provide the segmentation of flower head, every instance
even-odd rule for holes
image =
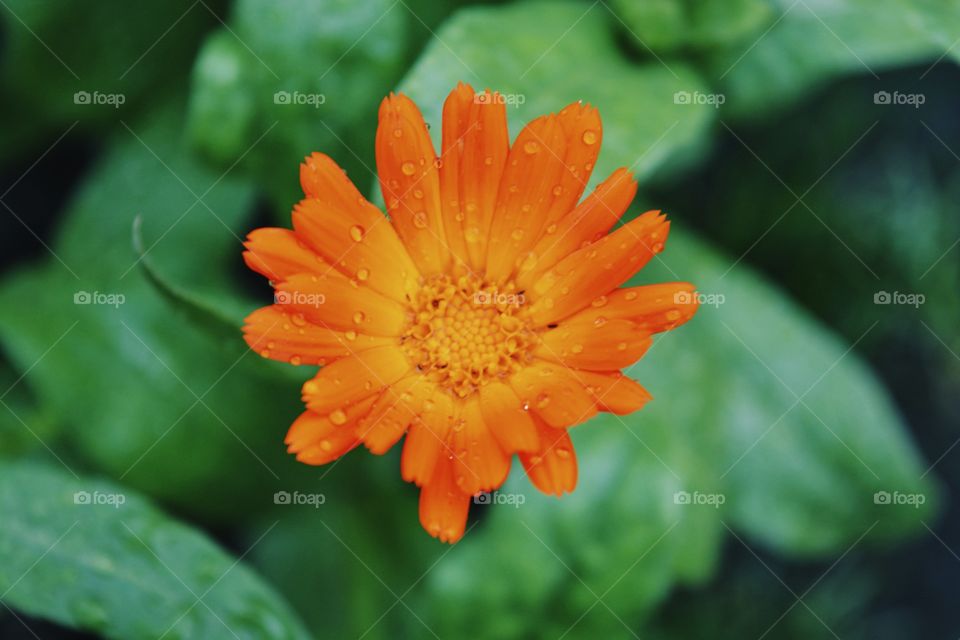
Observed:
[[[305,198],[293,208],[293,229],[261,228],[250,233],[244,255],[248,266],[272,280],[276,303],[250,314],[243,329],[247,343],[264,357],[323,368],[302,387],[306,410],[291,426],[285,442],[300,462],[317,465],[331,462],[360,444],[381,455],[403,438],[402,477],[420,487],[420,522],[431,535],[452,543],[463,535],[471,496],[498,488],[505,480],[516,452],[534,486],[556,496],[575,489],[578,465],[567,430],[602,411],[625,415],[642,407],[651,397],[641,386],[619,371],[642,357],[654,335],[688,321],[697,308],[693,285],[682,283],[620,287],[664,247],[670,225],[659,211],[650,211],[611,231],[634,197],[637,186],[628,169],[617,170],[580,201],[601,146],[601,122],[596,109],[578,102],[530,122],[510,145],[504,103],[499,95],[459,84],[444,103],[441,154],[437,155],[419,110],[407,96],[390,94],[380,107],[376,146],[377,168],[389,219],[364,197],[331,158],[315,152],[299,168]]]

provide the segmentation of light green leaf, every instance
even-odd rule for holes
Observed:
[[[6,604],[33,616],[48,619],[66,626],[121,640],[172,638],[304,639],[310,637],[286,603],[250,569],[229,555],[202,534],[166,516],[141,497],[121,486],[103,481],[73,477],[67,472],[32,464],[0,463],[0,570],[0,591]]]
[[[672,53],[683,49],[700,50],[732,45],[755,35],[774,19],[775,15],[771,0],[727,0],[723,3],[698,0],[649,0],[642,2],[627,0],[613,0],[612,7],[624,30],[624,37],[642,54]]]
[[[783,107],[838,76],[856,74],[867,74],[879,78],[878,74],[887,69],[921,63],[930,64],[945,56],[957,59],[956,49],[953,45],[960,26],[960,13],[955,2],[895,0],[777,0],[778,16],[769,32],[708,61],[708,76],[727,97],[724,116],[746,117]],[[878,89],[895,90],[881,84]]]

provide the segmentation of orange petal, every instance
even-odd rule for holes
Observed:
[[[413,373],[387,388],[384,393],[378,400],[364,420],[359,430],[361,438],[371,452],[378,455],[386,453],[403,435],[420,412],[425,401],[437,392],[435,385],[419,374]]]
[[[542,334],[540,344],[534,352],[535,356],[573,368],[606,371],[627,367],[639,360],[653,343],[649,333],[630,320],[618,319],[609,320],[600,316],[593,320],[565,320]]]
[[[370,336],[363,334],[348,334],[309,323],[302,314],[290,313],[281,306],[275,305],[256,310],[247,317],[243,328],[244,338],[250,347],[264,357],[297,365],[323,365],[333,360],[392,342],[392,338]]]
[[[456,485],[464,493],[472,495],[481,491],[489,491],[497,488],[506,480],[510,465],[510,458],[501,448],[493,434],[484,421],[479,401],[475,394],[465,402],[458,420],[450,433],[450,448],[453,452]]]
[[[327,413],[344,407],[358,400],[377,394],[403,377],[410,371],[411,365],[398,346],[391,345],[370,349],[336,361],[320,370],[315,377],[305,383],[302,390],[303,399],[308,408],[318,413]]]
[[[535,427],[522,402],[513,389],[502,382],[491,382],[480,388],[480,403],[483,419],[499,442],[503,450],[509,454],[513,452],[535,450],[538,445]]]
[[[637,183],[627,169],[621,168],[616,171],[595,189],[584,201],[556,223],[547,226],[544,233],[520,265],[516,281],[519,289],[526,289],[542,276],[544,272],[574,251],[601,238],[610,230],[628,208],[637,191]]]
[[[483,273],[488,249],[488,238],[497,200],[499,188],[509,150],[509,136],[504,102],[500,94],[487,91],[476,95],[470,88],[469,93],[471,103],[468,110],[464,103],[459,109],[467,115],[458,131],[462,153],[452,157],[453,163],[445,156],[441,179],[448,175],[456,174],[458,210],[454,215],[454,229],[447,231],[448,238],[455,233],[460,235],[465,243],[469,265],[475,273]],[[466,96],[462,95],[458,98],[462,102]],[[448,204],[445,194],[444,205]],[[458,213],[461,220],[456,220]]]
[[[685,323],[694,315],[698,307],[698,301],[694,285],[684,282],[672,282],[618,289],[609,295],[596,298],[591,305],[568,319],[573,322],[595,322],[600,318],[615,319],[629,319],[650,333],[667,331]]]
[[[419,273],[393,228],[381,211],[358,194],[356,200],[346,207],[314,198],[305,199],[295,206],[292,215],[294,228],[319,255],[342,274],[395,300],[404,301],[404,293],[411,293],[416,290]]]
[[[545,224],[546,214],[554,198],[553,191],[565,169],[564,162],[566,139],[558,117],[552,114],[535,119],[521,131],[510,150],[499,188],[497,202],[490,229],[486,271],[488,278],[493,282],[503,283],[514,271],[520,256],[537,241]]]
[[[454,402],[450,396],[440,393],[426,403],[419,418],[412,423],[405,439],[401,459],[401,474],[404,480],[422,486],[429,483],[439,461],[447,461],[452,455],[446,440],[451,429],[455,411]]]
[[[529,408],[530,412],[536,414],[552,427],[559,428],[567,428],[581,423],[597,413],[597,408],[592,395],[586,389],[578,371],[544,361],[536,361],[511,376],[510,383],[516,394]]]
[[[558,119],[566,139],[563,160],[564,167],[560,174],[558,182],[552,187],[551,193],[553,197],[546,214],[545,226],[556,222],[568,214],[576,206],[588,183],[601,147],[602,127],[598,110],[588,104],[575,102],[562,109],[558,114]]]
[[[443,542],[452,543],[457,542],[464,534],[471,496],[459,490],[455,482],[454,463],[444,456],[438,461],[433,479],[421,489],[419,505],[419,517],[422,526],[429,534]]]
[[[298,461],[314,465],[326,464],[356,447],[359,442],[357,435],[357,422],[371,409],[373,397],[366,401],[353,405],[344,411],[340,410],[329,415],[323,415],[308,410],[294,421],[285,439],[289,453],[295,453]]]
[[[559,496],[566,492],[572,492],[576,486],[578,473],[576,456],[572,442],[566,430],[552,428],[535,417],[541,446],[537,451],[519,454],[520,459],[532,483],[542,492]]]
[[[601,410],[620,415],[625,415],[641,409],[652,397],[646,389],[632,379],[618,371],[610,372],[604,372],[578,371],[578,376]]]
[[[321,257],[308,248],[292,230],[279,228],[259,228],[250,233],[244,245],[247,249],[242,255],[249,268],[265,276],[273,282],[279,282],[295,274],[304,273],[322,273],[330,268]]]
[[[322,275],[312,275],[298,274],[277,285],[275,298],[276,302],[292,313],[301,313],[310,321],[322,326],[346,332],[365,333],[384,336],[399,336],[407,322],[406,309],[396,302],[384,297],[370,288],[355,284],[339,273],[332,271]]]
[[[340,209],[348,209],[358,203],[363,197],[344,170],[337,165],[335,161],[325,154],[315,152],[305,158],[300,167],[300,179],[302,190],[307,197],[317,199],[325,204],[334,206]]]
[[[445,242],[440,197],[438,161],[426,126],[418,107],[404,94],[392,94],[381,102],[376,140],[376,159],[381,186],[389,215],[393,224],[423,275],[431,275],[445,270],[450,258]]]
[[[531,307],[531,320],[540,325],[545,325],[566,317],[583,308],[599,295],[607,294],[628,279],[641,268],[657,253],[661,252],[669,230],[669,224],[664,217],[656,212],[647,212],[601,239],[569,255],[545,273],[532,287],[534,301]]]
[[[440,186],[443,221],[447,244],[455,261],[459,264],[469,264],[465,235],[465,216],[460,206],[460,186],[459,181],[460,169],[464,154],[464,140],[469,130],[469,117],[471,106],[474,102],[474,91],[470,86],[460,82],[445,100],[442,113],[442,144],[439,182]]]

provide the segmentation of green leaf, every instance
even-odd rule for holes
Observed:
[[[899,0],[777,0],[778,16],[769,32],[708,61],[709,76],[727,97],[724,113],[725,117],[750,117],[759,112],[768,112],[786,105],[838,76],[854,74],[867,74],[879,79],[878,74],[886,69],[920,63],[931,64],[947,54],[957,60],[957,49],[953,45],[960,26],[960,15],[954,2]]]
[[[211,36],[203,47],[194,69],[188,126],[194,146],[225,169],[237,162],[267,188],[278,211],[287,212],[298,198],[297,165],[307,154],[320,149],[332,155],[361,182],[372,178],[366,167],[372,164],[377,106],[393,81],[399,76],[407,45],[405,28],[410,17],[403,4],[382,0],[359,3],[348,0],[298,0],[278,5],[268,0],[240,0],[233,9],[229,28]]]
[[[197,531],[174,520],[125,487],[98,480],[73,477],[65,472],[32,464],[0,463],[0,511],[5,515],[0,523],[0,588],[5,603],[32,616],[48,619],[63,625],[123,640],[164,637],[179,638],[301,639],[310,637],[288,606],[256,574]]]
[[[757,33],[766,25],[772,21],[775,15],[771,0],[728,0],[722,3],[693,0],[648,0],[644,2],[633,2],[629,0],[613,0],[612,7],[623,28],[625,37],[640,53],[670,53],[683,49],[710,49],[740,42]]]
[[[459,80],[470,83],[478,89],[487,87],[500,91],[508,100],[508,119],[513,135],[527,122],[540,115],[557,111],[567,104],[581,99],[598,107],[604,122],[604,151],[598,161],[593,180],[600,181],[619,166],[631,167],[641,181],[672,172],[694,160],[704,149],[705,135],[715,118],[715,109],[703,104],[676,105],[676,92],[706,92],[706,86],[692,69],[681,63],[671,61],[668,67],[656,62],[635,66],[623,57],[613,41],[605,11],[598,7],[586,11],[584,5],[561,2],[533,2],[501,7],[471,7],[460,11],[442,27],[399,87],[417,103],[438,142],[443,101]]]
[[[242,268],[240,241],[230,229],[240,227],[251,209],[252,191],[229,175],[204,170],[190,155],[180,132],[181,110],[165,107],[147,121],[134,121],[120,132],[69,207],[52,249],[57,256],[12,276],[0,288],[0,336],[9,357],[41,404],[63,423],[71,445],[87,462],[143,491],[190,509],[206,519],[251,510],[251,505],[267,505],[276,477],[299,467],[284,454],[283,435],[300,407],[296,380],[309,374],[267,365],[247,350],[239,332],[240,305],[252,308],[232,282],[228,271]],[[144,250],[155,272],[239,319],[235,329],[227,334],[199,326],[148,279],[131,242],[133,221],[141,219]],[[83,293],[101,296],[84,305]]]

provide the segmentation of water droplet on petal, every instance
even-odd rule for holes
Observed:
[[[401,170],[404,175],[411,176],[415,173],[415,166],[412,162],[404,162],[401,166]]]
[[[531,155],[538,153],[540,149],[540,145],[534,141],[529,141],[524,144],[523,149],[526,154]]]
[[[524,235],[524,230],[521,228],[515,228],[511,233],[511,237],[516,241],[520,241]]]
[[[415,227],[419,229],[423,229],[427,227],[427,215],[425,211],[421,211],[414,214],[413,219],[413,223]]]
[[[331,422],[336,425],[342,425],[347,421],[347,417],[345,413],[342,409],[336,409],[328,416]]]
[[[366,319],[365,314],[361,311],[357,311],[353,316],[353,320],[355,324],[360,324]]]
[[[597,137],[596,133],[591,130],[586,130],[582,136],[582,140],[584,144],[591,145],[596,143]]]
[[[291,356],[289,361],[291,365],[295,366],[299,366],[302,362],[302,358],[301,357],[297,355],[292,355],[294,356]]]
[[[358,225],[354,225],[349,229],[350,237],[356,242],[360,242],[364,239],[365,232],[364,228]]]
[[[356,276],[358,280],[362,281],[366,281],[369,277],[369,270],[365,268],[360,268],[357,272]]]

